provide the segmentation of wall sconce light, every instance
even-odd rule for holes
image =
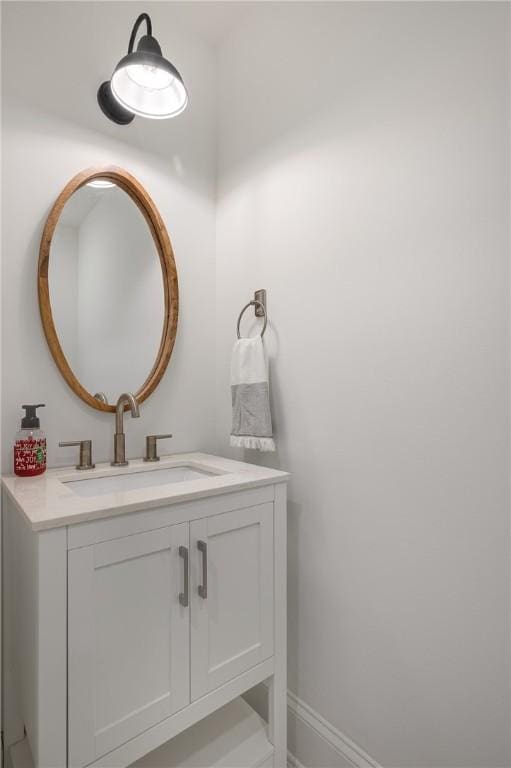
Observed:
[[[97,98],[100,108],[109,119],[118,124],[125,125],[132,121],[135,114],[143,117],[155,119],[164,119],[176,116],[186,108],[188,100],[187,92],[180,74],[172,64],[164,58],[159,44],[152,34],[152,23],[148,14],[142,13],[136,20],[130,37],[127,55],[122,58],[116,66],[110,81],[103,82],[98,90]],[[135,52],[133,49],[138,29],[144,20],[148,33],[140,38]]]

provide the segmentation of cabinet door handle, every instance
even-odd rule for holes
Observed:
[[[207,561],[207,543],[201,540],[197,540],[197,546],[198,550],[202,553],[202,576],[203,584],[198,586],[198,592],[199,596],[206,600],[207,596],[207,570],[208,566]]]
[[[184,572],[184,591],[179,593],[179,603],[184,607],[188,607],[189,603],[189,552],[187,547],[183,546],[179,546],[179,555],[183,558],[184,562],[183,566]]]

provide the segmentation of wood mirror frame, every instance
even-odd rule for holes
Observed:
[[[134,393],[139,404],[145,401],[158,385],[166,369],[171,356],[176,336],[179,304],[177,271],[172,246],[164,223],[155,204],[137,179],[121,168],[114,166],[88,168],[71,179],[59,195],[50,212],[44,228],[40,246],[38,268],[38,290],[40,314],[45,335],[52,355],[62,375],[75,394],[93,408],[106,412],[115,412],[115,405],[101,402],[85,389],[75,375],[65,356],[58,337],[53,318],[50,299],[48,275],[51,243],[62,209],[73,193],[92,180],[101,178],[112,181],[129,195],[143,215],[150,229],[160,260],[162,272],[164,295],[164,320],[161,341],[154,365],[138,392]]]

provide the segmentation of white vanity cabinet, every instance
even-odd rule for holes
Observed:
[[[191,619],[191,699],[196,700],[273,655],[273,503],[260,505],[191,522],[191,547],[193,553]],[[207,575],[207,596],[203,599],[198,592],[203,589],[205,570]],[[201,551],[196,547],[201,541],[207,546]]]
[[[102,542],[73,550],[68,553],[68,704],[69,760],[71,766],[86,766],[186,706],[190,702],[189,655],[190,620],[188,609],[180,604],[181,575],[179,547],[189,548],[189,525],[185,523]]]
[[[275,481],[201,494],[198,498],[172,498],[171,502],[118,514],[107,513],[52,528],[36,529],[13,496],[13,486],[4,486],[6,589],[5,735],[8,763],[17,768],[13,745],[24,740],[34,768],[119,768],[130,765],[264,680],[269,680],[270,720],[268,739],[273,756],[258,765],[286,765],[286,681],[285,660],[286,486],[284,473],[275,473]]]

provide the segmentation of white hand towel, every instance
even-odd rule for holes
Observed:
[[[255,449],[262,451],[275,451],[275,445],[272,436],[272,429],[269,396],[268,374],[263,345],[261,336],[238,339],[233,348],[231,363],[232,426],[230,441],[231,446]]]

